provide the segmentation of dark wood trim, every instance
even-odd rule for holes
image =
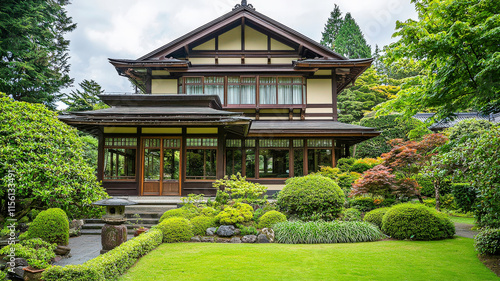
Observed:
[[[338,120],[338,114],[337,101],[338,97],[337,88],[337,78],[335,74],[333,74],[332,77],[332,102],[333,116],[333,120],[336,121]]]
[[[180,176],[181,184],[181,194],[182,194],[185,182],[186,182],[187,156],[187,131],[186,126],[182,128],[181,148],[181,159],[182,159],[180,164],[181,166],[181,178]]]
[[[105,139],[102,130],[99,130],[98,135],[98,154],[97,173],[97,177],[98,181],[103,181],[104,177],[104,149]]]
[[[221,179],[224,178],[225,172],[225,164],[224,162],[226,153],[225,149],[226,145],[225,140],[225,135],[224,128],[219,126],[218,131],[217,152],[216,157],[217,161],[216,168],[216,175],[217,179]]]
[[[244,51],[245,51],[245,19],[243,16],[241,19],[241,50]]]
[[[147,77],[145,83],[145,90],[147,94],[151,94],[152,92],[152,72],[151,68],[147,68]]]
[[[334,115],[333,113],[307,113],[306,112],[305,117],[332,117],[333,119]]]
[[[294,177],[294,154],[293,139],[289,139],[289,173],[289,177]]]

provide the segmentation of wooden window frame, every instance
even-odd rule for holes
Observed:
[[[113,149],[128,149],[135,150],[136,159],[137,157],[137,138],[135,137],[104,137],[103,156],[104,162],[102,168],[103,182],[136,182],[137,178],[138,171],[137,170],[137,159],[135,161],[135,165],[134,178],[130,177],[126,179],[114,179],[106,178],[106,164],[105,166],[106,158],[106,150]],[[135,140],[135,146],[129,145],[115,145],[115,140],[118,139],[131,139]],[[112,144],[106,144],[106,139],[112,139]],[[118,161],[114,159],[115,163],[119,162]],[[118,165],[115,166],[118,168]]]

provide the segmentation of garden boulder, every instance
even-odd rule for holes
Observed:
[[[235,227],[232,225],[223,225],[219,227],[217,231],[217,235],[223,237],[230,237],[234,235],[235,233]]]

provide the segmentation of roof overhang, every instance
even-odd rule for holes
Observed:
[[[380,135],[380,133],[376,129],[354,125],[347,124],[335,121],[323,120],[306,120],[304,121],[253,121],[248,134],[248,137],[305,137],[309,138],[320,137],[331,137],[342,143],[352,145]]]

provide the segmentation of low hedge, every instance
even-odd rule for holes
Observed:
[[[146,232],[124,243],[112,250],[93,259],[88,261],[81,265],[69,265],[64,267],[56,266],[51,267],[42,273],[42,280],[47,281],[102,281],[115,280],[133,265],[138,259],[158,246],[162,243],[163,232],[155,227]]]
[[[421,204],[404,203],[393,207],[387,211],[382,220],[382,231],[393,238],[401,240],[407,239],[420,240],[433,240],[451,238],[455,233],[455,228],[453,223],[446,214],[440,213],[433,209]]]
[[[26,239],[40,238],[49,243],[55,243],[59,245],[68,245],[69,237],[69,222],[68,218],[66,214],[62,209],[56,208],[53,208],[40,212],[34,220],[30,225]]]
[[[265,228],[269,228],[273,227],[274,224],[281,222],[285,222],[287,219],[285,215],[278,211],[273,210],[266,213],[259,218],[259,221],[258,228],[262,229]]]
[[[486,254],[495,255],[500,254],[500,229],[486,229],[478,233],[474,238],[475,242],[474,245],[477,252],[482,255]]]
[[[275,241],[279,243],[292,244],[308,244],[331,243],[349,243],[375,241],[383,238],[384,236],[378,228],[372,224],[365,222],[360,222],[354,221],[350,222],[336,221],[329,222],[319,221],[308,222],[296,221],[292,222],[288,221],[286,222],[278,223],[274,225],[273,229],[275,233]]]

